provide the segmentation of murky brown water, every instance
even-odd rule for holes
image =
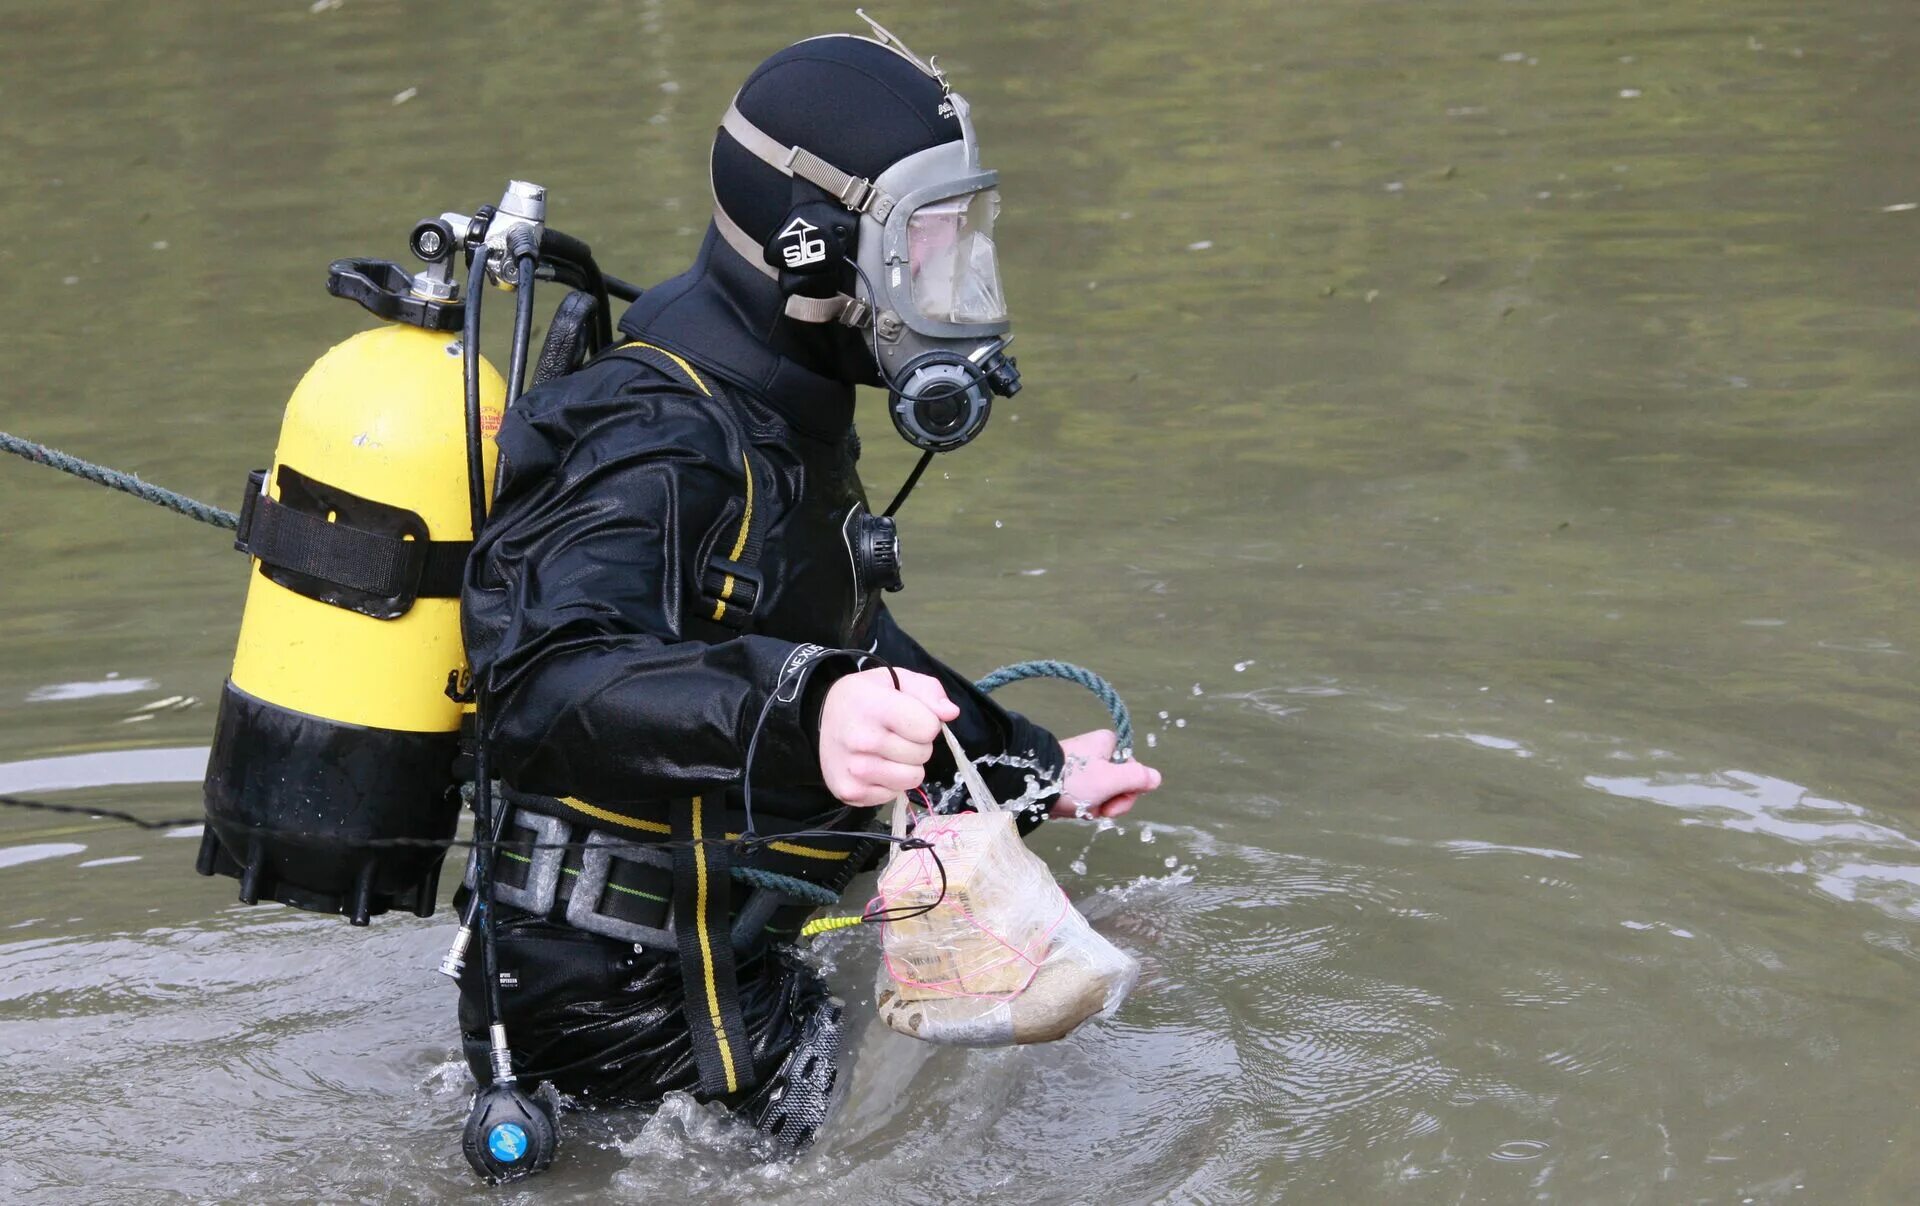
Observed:
[[[1170,785],[1119,832],[1057,826],[1036,840],[1104,931],[1143,958],[1144,983],[1115,1023],[1044,1049],[974,1053],[924,1048],[868,1025],[871,951],[845,934],[824,947],[865,1031],[838,1120],[798,1166],[759,1166],[738,1134],[696,1109],[570,1120],[560,1167],[499,1199],[812,1202],[1913,1201],[1918,1193],[1920,814],[1913,797],[1920,366],[1914,365],[1919,25],[1905,2],[1119,3],[1001,3],[882,13],[968,92],[1008,200],[1002,230],[1028,388],[975,447],[944,462],[907,511],[913,584],[900,609],[921,638],[970,669],[1043,653],[1096,665],[1128,694]],[[651,281],[685,260],[705,219],[704,145],[748,67],[792,36],[854,25],[849,5],[345,3],[44,5],[0,2],[1,424],[231,506],[304,365],[363,321],[319,286],[335,255],[396,255],[413,218],[494,198],[509,174],[549,185],[555,224],[591,239],[612,271]],[[388,919],[363,932],[327,918],[234,906],[232,885],[191,875],[192,841],[6,812],[0,828],[0,1193],[13,1200],[428,1200],[477,1195],[456,1147],[465,1105],[448,985],[433,972],[449,923]],[[0,788],[176,816],[198,807],[193,750],[207,739],[213,699],[232,651],[245,568],[218,533],[11,460],[0,469],[0,763],[129,750],[147,754],[0,769]],[[1072,732],[1100,715],[1069,687],[1021,686],[1021,704]],[[906,447],[871,437],[876,489],[906,470]]]

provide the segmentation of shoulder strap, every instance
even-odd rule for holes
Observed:
[[[744,430],[739,433],[744,490],[740,522],[732,541],[718,544],[700,572],[698,614],[737,632],[748,629],[763,593],[763,581],[758,570],[771,508],[770,480],[751,452]],[[707,397],[718,396],[713,386],[685,358],[645,341],[633,340],[607,353],[642,362],[672,377],[685,380]]]
[[[628,359],[651,366],[668,377],[686,381],[704,396],[713,397],[716,393],[703,376],[685,358],[658,346],[641,340],[633,340],[608,350],[603,356]]]

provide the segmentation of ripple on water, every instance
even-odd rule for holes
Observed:
[[[1571,852],[1555,849],[1504,844],[1463,839],[1438,842],[1441,848],[1449,850],[1463,857],[1492,854],[1518,854],[1550,859],[1580,860],[1583,856]]]
[[[1633,1053],[1630,1041],[1611,1041],[1601,1036],[1594,1036],[1551,1051],[1540,1057],[1540,1062],[1549,1067],[1574,1077],[1600,1076],[1620,1071],[1631,1065]]]
[[[1550,1151],[1550,1145],[1543,1141],[1524,1139],[1507,1140],[1495,1147],[1489,1154],[1492,1159],[1504,1162],[1525,1162],[1539,1159]]]
[[[1443,1106],[1461,1079],[1460,1071],[1446,1065],[1433,1050],[1448,1005],[1421,989],[1359,976],[1329,967],[1308,983],[1271,993],[1262,1001],[1252,1002],[1241,1045],[1248,1072],[1240,1091],[1257,1114],[1288,1119],[1280,1144],[1288,1158],[1312,1159],[1345,1148],[1410,1137]]]
[[[1557,968],[1542,968],[1531,971],[1527,985],[1503,987],[1498,994],[1503,1004],[1526,1009],[1547,1009],[1571,1004],[1584,997],[1602,990],[1592,981]]]

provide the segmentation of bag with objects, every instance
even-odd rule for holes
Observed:
[[[1130,990],[1138,975],[1138,962],[1096,933],[1070,902],[1043,861],[1022,842],[1013,813],[1001,807],[949,731],[945,734],[974,811],[946,815],[914,810],[904,794],[894,802],[893,833],[924,840],[931,848],[893,848],[866,913],[881,918],[883,960],[876,984],[877,1010],[890,1028],[914,1038],[947,1045],[994,1046],[1046,1042],[1064,1037],[1090,1018],[1111,1016]]]

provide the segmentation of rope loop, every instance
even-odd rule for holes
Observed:
[[[976,682],[975,686],[984,693],[990,693],[1007,684],[1032,678],[1054,678],[1076,683],[1093,693],[1107,709],[1114,722],[1117,742],[1113,761],[1120,762],[1131,756],[1134,734],[1129,710],[1111,684],[1097,673],[1072,663],[1048,659],[1036,659],[1004,666],[991,672]]]

